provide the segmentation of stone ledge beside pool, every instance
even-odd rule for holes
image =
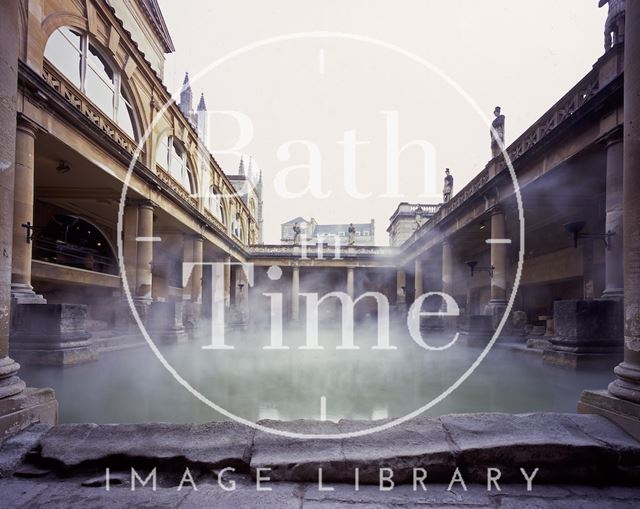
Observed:
[[[414,483],[417,468],[426,471],[429,483],[449,483],[456,468],[467,483],[487,483],[487,469],[499,469],[501,483],[524,483],[522,468],[528,475],[537,468],[535,484],[575,483],[592,485],[631,484],[640,482],[640,443],[603,417],[592,415],[545,413],[520,414],[478,413],[446,415],[438,418],[417,418],[374,434],[338,439],[297,439],[251,429],[235,422],[215,422],[203,424],[170,424],[162,423],[105,425],[87,424],[66,424],[49,428],[39,425],[6,440],[0,448],[0,472],[5,478],[14,475],[52,481],[57,477],[103,475],[107,467],[113,474],[136,468],[142,472],[156,467],[166,483],[177,485],[185,468],[201,474],[230,467],[229,472],[269,477],[270,482],[318,483],[319,468],[324,482],[354,484],[380,484],[380,469],[391,469],[395,485]],[[342,434],[371,428],[372,422],[343,420],[339,422],[298,420],[287,422],[261,420],[260,425],[284,431],[309,434]],[[374,421],[378,425],[391,421]]]

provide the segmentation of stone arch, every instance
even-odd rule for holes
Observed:
[[[116,251],[111,238],[102,228],[86,217],[74,214],[61,213],[53,216],[50,220],[34,237],[34,258],[49,261],[63,265],[77,267],[104,273],[117,274],[118,270]]]
[[[38,45],[31,45],[27,51],[33,51],[31,65],[36,64],[38,72],[42,70],[45,49],[48,41],[51,35],[56,29],[67,26],[78,29],[85,33],[89,33],[87,18],[70,12],[57,12],[47,16],[41,23],[41,28],[43,36],[41,40],[42,43]],[[30,40],[32,44],[36,41]]]

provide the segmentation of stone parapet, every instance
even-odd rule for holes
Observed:
[[[557,301],[554,306],[554,316],[555,336],[549,339],[551,347],[545,350],[543,358],[544,363],[573,369],[608,366],[612,367],[622,359],[623,341],[623,310],[621,301],[603,299],[601,300],[573,300]]]
[[[87,306],[78,304],[20,304],[15,306],[14,327],[11,333],[10,342],[11,355],[21,363],[41,365],[67,365],[78,364],[95,360],[96,354],[89,339],[92,335],[85,330],[85,321],[87,314]]]

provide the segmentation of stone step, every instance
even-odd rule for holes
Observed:
[[[501,482],[524,483],[522,468],[528,476],[537,468],[536,483],[569,483],[588,484],[637,483],[640,479],[640,443],[603,417],[592,415],[541,413],[523,414],[478,413],[448,415],[437,418],[417,418],[375,433],[343,438],[321,438],[299,439],[251,429],[235,422],[218,422],[203,424],[166,424],[162,423],[109,425],[79,424],[60,425],[50,429],[40,437],[37,453],[28,457],[36,466],[62,472],[94,471],[108,467],[114,471],[155,466],[176,471],[189,467],[207,471],[233,467],[236,471],[269,476],[271,481],[318,482],[319,468],[325,482],[354,483],[357,469],[360,484],[379,484],[380,469],[390,469],[396,484],[412,483],[417,469],[425,469],[429,482],[449,482],[457,469],[467,483],[486,483],[488,469],[499,469]],[[357,433],[376,425],[391,424],[390,419],[376,422],[343,420],[339,422],[299,421],[259,421],[263,426],[290,433],[319,434]]]

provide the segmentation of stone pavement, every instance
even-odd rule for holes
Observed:
[[[355,438],[297,440],[253,430],[232,422],[184,425],[157,423],[130,425],[36,425],[4,442],[0,448],[0,507],[128,507],[297,508],[380,507],[603,508],[640,507],[640,444],[601,416],[545,413],[516,415],[488,413],[449,415],[438,418],[419,418],[375,434]],[[312,421],[261,421],[265,426],[307,433],[339,433],[363,429],[372,423],[344,420],[337,423]]]

